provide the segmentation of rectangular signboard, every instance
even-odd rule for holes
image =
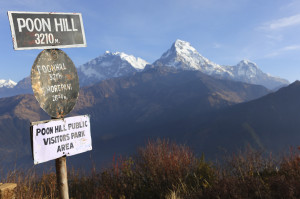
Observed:
[[[36,12],[26,12],[8,11],[8,15],[12,34],[14,48],[15,50],[38,49],[64,48],[77,47],[86,47],[86,40],[83,26],[82,17],[80,13],[58,13]]]
[[[88,115],[84,115],[82,116],[69,117],[67,118],[50,120],[46,121],[32,122],[31,127],[32,146],[33,154],[34,164],[38,164],[64,156],[70,156],[84,152],[92,150],[91,134],[90,129],[90,119]]]

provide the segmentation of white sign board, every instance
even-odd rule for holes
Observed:
[[[64,156],[70,156],[84,152],[92,150],[91,134],[90,129],[90,119],[88,115],[84,115],[82,116],[78,116],[52,120],[35,122],[31,123],[31,130],[33,154],[34,164],[38,164]]]

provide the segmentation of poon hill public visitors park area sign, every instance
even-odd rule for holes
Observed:
[[[68,189],[67,177],[66,156],[74,155],[92,150],[91,134],[90,129],[90,117],[86,115],[70,117],[65,118],[73,109],[76,103],[79,93],[79,81],[77,71],[74,64],[67,54],[57,48],[86,47],[86,40],[83,25],[81,13],[30,12],[8,11],[8,16],[10,24],[14,50],[44,49],[37,57],[33,64],[31,71],[31,82],[34,95],[40,106],[51,118],[52,120],[32,122],[30,126],[30,133],[34,165],[55,159],[59,196],[64,199],[69,198]]]

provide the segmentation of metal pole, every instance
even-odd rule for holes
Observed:
[[[59,193],[59,198],[62,199],[69,199],[68,185],[67,174],[66,159],[65,155],[64,157],[57,158],[55,161],[56,168],[57,182],[58,189]]]
[[[68,183],[67,176],[66,155],[62,157],[58,158],[55,161],[56,170],[57,182],[57,186],[59,194],[59,198],[62,199],[69,199]],[[52,117],[51,117],[51,119],[57,119]]]

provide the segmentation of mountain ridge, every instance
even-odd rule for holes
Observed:
[[[204,148],[212,153],[217,151],[208,145],[213,142],[220,148],[225,148],[229,151],[234,151],[233,149],[246,147],[247,145],[263,151],[270,151],[276,153],[283,153],[288,152],[289,148],[299,146],[298,140],[300,139],[299,129],[300,127],[300,114],[298,110],[300,110],[299,99],[300,101],[300,81],[296,81],[286,87],[284,87],[275,92],[270,93],[260,98],[248,102],[237,104],[231,107],[229,107],[208,118],[199,125],[187,136],[189,141],[195,146],[195,140],[200,140],[205,134],[206,140],[197,144],[197,150],[204,150]]]
[[[9,79],[8,80],[0,79],[0,88],[11,88],[15,87],[17,83]]]
[[[98,143],[93,146],[94,150],[93,154],[102,155],[110,159],[114,153],[129,153],[131,149],[135,148],[149,136],[152,137],[171,134],[173,131],[179,133],[182,129],[184,137],[187,126],[183,125],[195,117],[200,118],[205,118],[209,112],[262,96],[269,92],[265,87],[226,80],[220,80],[204,74],[198,71],[180,71],[165,67],[154,67],[131,76],[127,76],[105,80],[91,86],[84,87],[80,91],[78,100],[75,107],[70,116],[90,114],[91,118],[91,127],[93,143]],[[7,98],[0,98],[0,132],[3,139],[0,142],[0,156],[3,161],[14,161],[17,152],[19,157],[31,162],[30,144],[28,132],[30,122],[48,119],[50,118],[39,106],[33,95],[26,94]],[[124,135],[126,141],[131,146],[119,145],[120,139],[124,141]],[[128,140],[134,133],[138,137],[138,140]]]
[[[233,66],[223,66],[215,63],[202,56],[190,43],[179,39],[172,44],[170,49],[163,53],[161,57],[152,64],[155,65],[165,65],[170,67],[174,67],[178,69],[187,70],[198,70],[206,74],[214,76],[222,79],[226,79],[243,82],[262,85],[270,89],[278,88],[280,85],[284,86],[289,84],[288,81],[281,78],[274,77],[261,71],[255,63],[245,60],[240,61],[237,65]]]
[[[85,86],[90,85],[102,80],[123,76],[127,75],[131,75],[136,72],[142,71],[148,62],[140,58],[137,58],[131,55],[128,55],[122,52],[116,52],[114,53],[107,51],[104,54],[82,65],[77,68],[78,73],[81,86]]]
[[[272,90],[276,90],[281,87],[289,84],[289,82],[281,78],[274,77],[261,71],[255,63],[247,60],[243,60],[234,66],[224,66],[214,63],[203,56],[188,42],[180,40],[176,40],[168,50],[158,59],[152,65],[173,67],[179,70],[196,70],[218,78],[244,82],[254,84],[262,85]],[[78,77],[79,75],[80,86],[88,86],[107,79],[125,76],[129,76],[144,70],[149,63],[144,60],[122,52],[112,52],[106,51],[105,53],[77,67]],[[6,97],[19,94],[32,93],[30,77],[27,77],[20,81],[12,88],[0,88],[0,97]]]

